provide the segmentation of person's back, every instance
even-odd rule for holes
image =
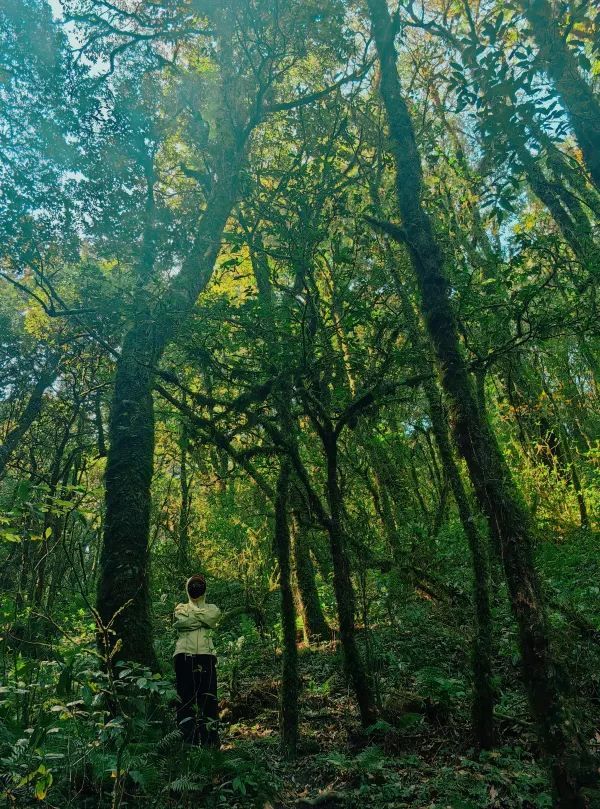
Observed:
[[[191,744],[200,744],[218,748],[219,744],[217,723],[218,719],[216,655],[212,635],[221,615],[220,609],[214,604],[206,603],[206,580],[199,574],[189,578],[186,584],[188,602],[177,604],[174,615],[174,626],[178,634],[174,655],[177,691],[179,700],[177,716],[179,726],[185,741]]]

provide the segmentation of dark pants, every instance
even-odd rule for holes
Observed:
[[[185,741],[192,744],[219,748],[216,656],[204,654],[195,655],[177,654],[174,660],[178,698],[177,717],[178,724]]]

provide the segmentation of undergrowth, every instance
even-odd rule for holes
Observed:
[[[393,581],[371,578],[368,613],[359,624],[358,638],[376,684],[381,719],[366,732],[360,729],[349,686],[342,672],[340,648],[335,641],[315,647],[300,646],[301,698],[301,740],[298,761],[290,763],[280,757],[278,727],[279,648],[276,633],[260,635],[250,623],[221,634],[219,668],[223,749],[217,753],[184,746],[174,724],[175,693],[169,659],[165,655],[162,673],[153,673],[137,665],[118,664],[113,677],[104,672],[89,633],[82,632],[76,644],[63,638],[46,660],[27,656],[23,647],[14,646],[4,658],[3,685],[0,690],[0,797],[7,806],[90,807],[257,807],[326,806],[452,809],[525,809],[551,807],[547,773],[540,759],[519,676],[520,663],[513,626],[501,588],[495,594],[495,665],[497,749],[477,755],[470,732],[470,608],[461,595],[468,573],[458,541],[451,533],[440,536],[439,555],[450,574],[445,578],[449,589],[437,599],[406,587],[401,601]],[[599,649],[564,612],[552,607],[550,612],[562,675],[568,683],[572,721],[592,747],[597,746]],[[545,546],[541,555],[548,586],[568,592],[565,570],[572,575],[571,607],[578,609],[578,566],[566,567],[560,559],[566,548]],[[590,547],[583,544],[573,551],[583,557]],[[599,617],[589,609],[584,618],[591,623]]]

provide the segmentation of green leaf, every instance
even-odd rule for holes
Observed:
[[[243,780],[237,777],[232,780],[232,788],[236,791],[240,792],[242,795],[246,795],[247,789],[246,791],[246,786]]]
[[[42,777],[36,781],[35,788],[35,797],[40,801],[45,799],[49,789],[53,782],[53,777],[51,772],[46,770],[47,769],[41,764],[39,770],[42,775]]]

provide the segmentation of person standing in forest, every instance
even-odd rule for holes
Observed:
[[[178,634],[174,655],[174,664],[178,697],[177,722],[185,743],[219,748],[216,655],[211,635],[221,616],[221,610],[214,604],[206,603],[206,580],[202,574],[190,576],[186,584],[188,602],[177,604],[174,613],[174,626]]]

